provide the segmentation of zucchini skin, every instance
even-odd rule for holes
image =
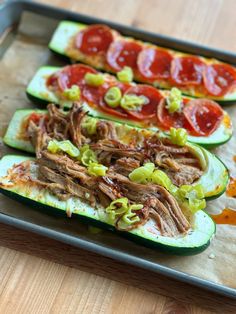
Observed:
[[[229,182],[230,178],[230,172],[228,168],[224,162],[216,155],[214,153],[214,155],[224,166],[227,172],[227,177],[226,177],[224,189],[217,194],[218,195],[210,196],[206,197],[206,200],[209,201],[213,200],[218,198],[226,192],[227,186]]]
[[[112,226],[103,222],[81,215],[75,213],[71,216],[77,219],[82,223],[92,225],[99,228],[117,233],[121,236],[138,244],[152,249],[156,249],[159,251],[172,255],[186,256],[195,255],[200,253],[204,251],[210,244],[211,238],[204,244],[198,247],[177,247],[171,246],[164,244],[155,242],[133,234],[128,232],[123,232],[119,231]],[[65,212],[49,205],[44,204],[36,201],[32,199],[24,197],[14,192],[4,189],[0,186],[0,193],[10,198],[30,207],[34,209],[55,217],[61,218],[65,218]],[[216,230],[215,229],[213,235],[214,235]]]
[[[45,109],[49,103],[48,101],[41,98],[39,98],[35,96],[34,96],[26,91],[27,92],[25,92],[28,99],[35,104],[41,108],[39,109]]]

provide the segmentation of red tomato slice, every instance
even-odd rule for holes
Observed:
[[[59,71],[57,75],[58,77],[58,85],[59,89],[63,91],[66,89],[71,88],[72,85],[77,85],[81,87],[84,83],[84,77],[86,73],[97,73],[97,71],[90,67],[85,65],[80,64],[77,64],[73,65],[64,67],[61,71]]]
[[[113,35],[111,30],[108,26],[102,25],[92,25],[79,32],[76,38],[75,42],[76,48],[78,48],[82,53],[90,55],[95,55],[99,53],[106,53],[109,47],[113,40]]]
[[[135,42],[126,40],[118,40],[116,41],[115,41],[111,44],[107,53],[107,62],[110,67],[115,71],[120,71],[124,66],[128,66],[130,67],[135,71],[137,68],[137,59],[138,55],[142,49],[141,45]]]
[[[153,80],[158,79],[168,79],[170,76],[171,63],[173,58],[170,53],[167,52],[167,51],[155,48],[146,48],[141,51],[138,56],[138,68],[140,73],[144,78],[148,78]]]
[[[215,102],[211,100],[207,99],[195,99],[190,101],[189,101],[183,110],[183,114],[191,126],[194,132],[198,135],[207,136],[213,133],[218,127],[222,120],[223,116],[223,111],[221,107]]]
[[[204,72],[204,83],[205,87],[209,93],[210,94],[214,96],[222,96],[226,94],[233,86],[236,86],[236,71],[232,66],[225,64],[214,64],[212,65],[208,65]]]
[[[171,78],[174,83],[178,85],[200,85],[202,82],[205,65],[198,57],[194,57],[193,56],[189,57],[181,57],[173,59],[171,67]]]
[[[128,89],[125,93],[127,95],[132,95],[143,96],[145,99],[145,103],[139,111],[129,110],[127,110],[130,116],[139,120],[143,120],[152,119],[156,116],[157,108],[160,102],[160,101],[163,97],[154,87],[147,85],[143,85],[139,84],[141,85],[136,85]]]
[[[163,98],[160,102],[158,107],[157,110],[157,114],[158,126],[163,129],[165,130],[169,130],[171,127],[178,128],[185,128],[187,127],[186,122],[186,120],[182,112],[179,112],[169,113],[168,109],[166,107],[166,100]]]

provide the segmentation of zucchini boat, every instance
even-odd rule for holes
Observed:
[[[80,96],[84,101],[84,105],[92,116],[115,120],[126,124],[153,129],[155,131],[159,129],[168,133],[171,127],[184,127],[188,133],[188,140],[208,148],[212,148],[228,141],[232,135],[232,126],[230,118],[228,114],[220,108],[218,104],[210,100],[194,100],[188,97],[182,98],[180,93],[178,100],[180,108],[175,112],[169,112],[166,108],[166,104],[171,98],[176,99],[175,94],[173,98],[172,92],[158,90],[150,86],[144,85],[137,85],[133,83],[122,83],[109,74],[102,74],[87,66],[81,65],[75,65],[62,68],[46,66],[39,69],[27,87],[27,96],[36,103],[46,104],[50,102],[59,104],[66,107],[70,107],[73,102],[69,99],[72,86],[79,86]],[[116,87],[122,96],[121,103],[114,107],[113,102],[110,106],[106,102],[106,96],[110,91],[114,91]],[[104,81],[101,86],[91,86],[85,82],[84,78],[88,72],[101,77]],[[145,99],[145,104],[134,109],[130,107],[130,103],[122,103],[122,100],[135,96],[139,101]],[[72,84],[76,82],[77,85]]]
[[[7,155],[2,158],[0,162],[0,192],[5,195],[11,198],[28,205],[36,209],[61,216],[69,211],[73,213],[73,217],[77,217],[80,221],[102,228],[108,229],[113,231],[117,231],[114,225],[109,218],[104,208],[101,207],[96,209],[91,206],[77,197],[71,197],[66,200],[60,200],[54,195],[46,189],[39,186],[28,177],[28,181],[20,180],[22,181],[9,181],[9,171],[15,167],[21,163],[31,162],[33,166],[34,161],[28,157],[21,156]],[[187,233],[173,237],[161,235],[155,227],[153,219],[149,219],[145,224],[133,229],[134,230],[119,232],[124,236],[140,244],[169,253],[179,255],[191,255],[199,253],[206,249],[209,245],[215,233],[215,223],[204,211],[200,210],[193,215],[191,222],[191,226]],[[36,168],[32,166],[31,173],[33,177]]]
[[[117,32],[104,25],[89,25],[68,21],[61,21],[58,26],[49,44],[49,48],[56,53],[76,61],[82,62],[95,67],[99,69],[115,73],[121,70],[124,66],[128,66],[132,68],[135,80],[146,83],[166,89],[176,86],[185,94],[191,96],[205,98],[210,98],[219,101],[223,104],[236,100],[236,69],[232,66],[215,59],[211,59],[192,55],[156,46],[152,44],[139,41],[132,38],[124,37]]]
[[[207,199],[212,199],[220,196],[224,192],[228,182],[228,171],[222,162],[214,155],[200,146],[187,142],[184,147],[177,147],[177,152],[188,151],[187,158],[191,157],[196,159],[197,163],[201,169],[201,174],[194,178],[194,173],[187,174],[189,181],[181,181],[180,184],[191,184],[195,185],[202,184],[204,195]],[[52,119],[55,111],[63,112],[52,105],[49,105],[49,113],[45,110],[36,110],[24,109],[16,111],[9,125],[4,138],[4,143],[12,147],[28,152],[33,153],[35,152],[35,148],[29,136],[29,125],[32,121],[37,124],[41,123],[42,128],[45,122],[39,122],[43,119]],[[81,125],[84,128],[89,125],[98,130],[100,124],[108,125],[115,129],[116,139],[124,144],[131,143],[137,138],[157,136],[161,142],[167,139],[164,134],[130,126],[93,117],[87,116],[85,122]],[[160,161],[159,162],[160,169],[174,175],[174,181],[178,171],[174,173],[168,170],[168,166]],[[180,155],[176,154],[179,160],[183,157],[182,161],[188,162],[185,158],[185,154]],[[73,110],[71,108],[70,112],[64,112],[64,116],[70,115]],[[163,153],[164,161],[168,154]],[[189,164],[194,163],[194,160],[189,160]],[[108,139],[110,135],[107,133],[106,135]],[[169,155],[175,157],[175,153]]]

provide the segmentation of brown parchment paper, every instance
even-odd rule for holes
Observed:
[[[152,262],[161,264],[207,280],[233,288],[236,288],[236,269],[235,265],[236,249],[236,227],[227,225],[218,225],[216,235],[209,248],[201,254],[188,257],[178,257],[165,255],[157,251],[151,250],[135,244],[112,233],[105,231],[96,235],[91,234],[87,231],[87,227],[72,219],[62,219],[38,212],[38,211],[22,205],[1,195],[0,198],[0,211],[18,218],[68,234],[88,240],[102,245],[111,248],[140,257]],[[8,124],[15,110],[21,108],[35,108],[35,106],[27,100],[25,93],[26,86],[37,70],[40,66],[48,64],[55,65],[64,65],[56,57],[51,54],[47,47],[49,41],[58,21],[41,17],[33,14],[25,13],[22,18],[20,26],[14,39],[0,60],[0,136],[4,135]],[[230,170],[232,176],[236,176],[236,168],[232,158],[236,151],[235,137],[230,142],[216,149],[215,153],[223,160]],[[224,194],[222,197],[209,203],[207,210],[212,213],[218,213],[226,207],[230,207],[236,209],[236,199],[228,198]],[[8,153],[21,154],[21,152],[8,148],[0,141],[0,150],[1,156]],[[236,128],[236,104],[225,108],[229,113]]]

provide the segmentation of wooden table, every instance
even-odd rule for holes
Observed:
[[[208,313],[209,311],[225,313],[236,312],[236,302],[166,278],[140,269],[125,265],[109,259],[84,251],[35,235],[0,224],[0,313],[7,313],[141,313]],[[41,0],[43,2],[80,12],[176,37],[214,46],[220,48],[236,51],[236,42],[235,37],[236,21],[235,17],[236,7],[236,0],[106,0]]]

